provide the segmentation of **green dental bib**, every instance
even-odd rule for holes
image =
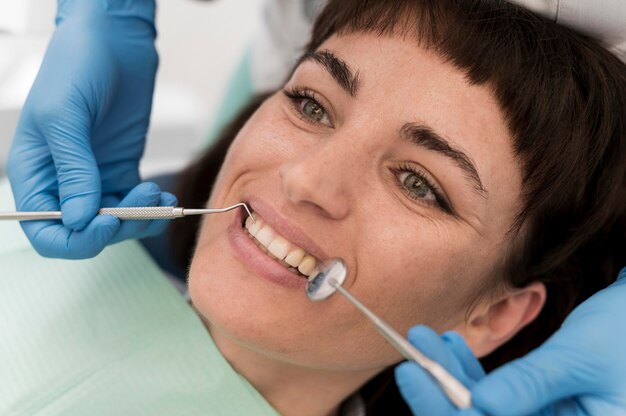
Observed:
[[[80,261],[42,259],[30,246],[16,222],[0,222],[0,415],[277,415],[277,413],[247,381],[233,370],[218,350],[198,317],[137,242],[127,242],[110,247],[95,259]],[[14,210],[8,184],[4,180],[0,185],[0,211]]]

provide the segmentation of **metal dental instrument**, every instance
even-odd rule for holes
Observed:
[[[103,208],[99,210],[98,215],[110,215],[122,220],[143,220],[166,219],[173,219],[180,218],[191,215],[200,215],[226,212],[240,207],[246,210],[247,214],[254,220],[252,213],[245,203],[239,203],[237,204],[223,208],[191,209],[170,206],[166,207],[136,207],[114,208]],[[58,220],[62,219],[62,215],[61,211],[40,211],[36,212],[0,212],[0,220],[15,220],[22,221],[45,220]]]
[[[465,409],[471,407],[471,393],[465,386],[438,363],[428,358],[403,337],[387,323],[372,312],[345,289],[341,286],[347,275],[347,268],[342,259],[337,258],[327,260],[318,265],[310,277],[306,289],[307,296],[314,301],[321,301],[328,298],[337,291],[349,300],[360,311],[371,320],[375,327],[382,336],[408,360],[414,361],[427,371],[439,385],[452,403],[460,409]]]

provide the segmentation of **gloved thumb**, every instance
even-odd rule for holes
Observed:
[[[579,371],[577,364],[584,365],[573,350],[552,347],[549,341],[543,346],[523,357],[495,370],[475,385],[472,389],[472,401],[475,406],[488,414],[507,415],[523,415],[534,414],[552,403],[573,395],[577,394],[581,384],[576,375]]]
[[[63,129],[54,129],[47,141],[55,165],[59,190],[59,197],[64,225],[76,231],[83,230],[96,215],[100,207],[101,197],[101,181],[98,166],[89,140],[90,123],[73,119],[73,125]]]

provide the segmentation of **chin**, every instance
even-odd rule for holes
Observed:
[[[268,291],[264,280],[242,271],[235,265],[228,265],[222,260],[209,261],[208,257],[202,256],[202,261],[193,261],[189,276],[189,291],[194,306],[209,328],[214,338],[226,338],[240,347],[283,362],[307,368],[334,371],[341,370],[358,371],[384,367],[397,361],[396,353],[366,324],[365,331],[349,305],[333,301],[314,303],[305,299],[306,303],[284,294]],[[218,342],[218,346],[230,361],[231,351],[223,350],[224,344]],[[363,343],[359,341],[372,335],[374,342]]]
[[[268,288],[266,282],[251,273],[239,264],[235,259],[209,245],[204,247],[199,247],[190,268],[189,277],[189,292],[193,305],[205,321],[209,323],[212,330],[216,330],[237,342],[259,350],[287,353],[294,345],[294,341],[304,337],[302,322],[306,319],[306,314],[301,311],[303,306],[300,299],[295,299],[288,294]],[[211,254],[220,253],[217,257]]]

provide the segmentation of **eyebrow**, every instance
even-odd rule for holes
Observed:
[[[317,63],[324,67],[340,86],[343,89],[352,97],[355,97],[358,91],[360,83],[358,70],[355,72],[351,70],[347,63],[339,58],[331,52],[326,50],[327,51],[316,51],[307,53],[301,57],[297,64],[298,65],[304,62],[312,61]]]
[[[474,189],[481,197],[487,198],[488,192],[484,187],[473,162],[464,152],[451,146],[449,142],[429,127],[413,123],[406,123],[401,130],[401,136],[409,142],[436,152],[450,159],[465,172],[466,176],[472,183]],[[328,50],[309,52],[302,56],[296,66],[308,61],[316,62],[326,69],[336,82],[352,97],[356,97],[360,85],[359,72],[353,72],[347,63]]]
[[[488,196],[488,192],[482,184],[480,177],[476,168],[470,157],[460,150],[455,148],[445,139],[430,128],[426,126],[413,123],[406,123],[401,130],[401,137],[409,142],[436,152],[450,159],[465,172],[467,177],[472,183],[473,187],[479,195],[485,198]]]

